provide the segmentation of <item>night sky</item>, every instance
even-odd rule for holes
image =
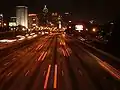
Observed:
[[[120,11],[120,1],[118,0],[2,0],[0,4],[0,11],[2,14],[3,12],[6,17],[13,16],[15,16],[15,6],[18,5],[27,5],[29,9],[29,12],[37,13],[41,12],[41,11],[43,8],[45,4],[46,4],[49,10],[49,11],[53,12],[55,11],[62,12],[69,11],[73,13],[73,16],[75,16],[77,20],[78,19],[89,20],[93,18],[94,19],[95,19],[99,22],[106,22],[106,21],[114,19],[115,17],[119,15]]]

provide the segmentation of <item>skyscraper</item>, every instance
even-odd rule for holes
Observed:
[[[46,14],[48,13],[48,9],[46,5],[45,5],[43,9],[43,13]]]
[[[3,19],[3,14],[0,14],[0,27],[3,27],[3,22],[4,24]]]
[[[17,26],[16,23],[16,17],[10,17],[9,25],[10,27],[14,27]]]
[[[39,22],[38,15],[36,14],[29,14],[28,17],[28,28],[30,28],[30,29],[34,27],[38,27],[39,26]]]
[[[28,28],[28,8],[25,6],[17,6],[16,9],[16,18],[17,26],[19,25],[26,26],[24,27]]]
[[[48,23],[48,17],[49,17],[48,13],[48,9],[46,5],[45,5],[43,9],[43,23],[46,24]]]

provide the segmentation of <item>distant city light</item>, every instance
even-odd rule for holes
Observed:
[[[35,21],[35,19],[32,20]]]
[[[59,14],[55,13],[55,17],[56,16]]]
[[[40,33],[43,35],[44,35],[44,32]]]
[[[27,16],[37,16],[37,14],[30,14]]]
[[[83,30],[83,25],[75,25],[75,30]]]
[[[61,29],[62,28],[61,21],[59,21],[59,29]]]
[[[11,27],[12,26],[17,26],[16,22],[9,22],[9,26]]]
[[[113,25],[114,23],[113,22],[109,23]]]
[[[29,28],[28,31],[31,31]]]
[[[25,28],[21,29],[24,31],[25,31]]]
[[[71,26],[68,27],[71,28]]]
[[[86,31],[88,31],[88,28],[86,28]]]
[[[11,32],[13,29],[14,28],[11,28]]]
[[[96,32],[96,28],[93,28],[92,31],[95,32]]]
[[[0,14],[1,17],[3,17],[3,14]]]
[[[36,24],[31,24],[34,26],[36,26]]]
[[[4,23],[4,27],[5,26],[8,24]]]
[[[67,12],[65,12],[65,14],[70,14]]]

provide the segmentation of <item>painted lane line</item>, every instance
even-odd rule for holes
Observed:
[[[13,75],[12,74],[12,72],[10,72],[6,75],[9,76]]]
[[[10,62],[8,62],[4,64],[4,66],[8,65]]]
[[[43,61],[45,58],[48,52],[44,52],[46,53],[44,54],[41,60]]]
[[[25,74],[26,77],[28,75],[30,71],[28,70]]]
[[[42,52],[42,53],[39,57],[37,61],[40,61],[44,54],[44,52]]]
[[[35,49],[38,50],[39,48],[40,46],[41,48],[41,45],[37,45],[39,46]]]
[[[70,56],[70,54],[68,50],[66,49],[68,48],[65,49],[66,51],[67,56]]]
[[[50,73],[51,65],[49,65],[48,70],[46,76],[44,85],[44,89],[47,89],[47,86]]]
[[[42,45],[38,45],[38,48],[37,46],[36,50],[40,50],[43,46],[43,43]],[[46,40],[44,43],[45,45]]]
[[[38,50],[40,50],[44,47],[43,46],[42,44],[41,47],[40,46]]]
[[[57,65],[55,65],[55,69],[54,76],[54,86],[53,86],[55,90],[57,87]]]

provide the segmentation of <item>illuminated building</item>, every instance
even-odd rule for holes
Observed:
[[[4,22],[3,19],[3,14],[0,14],[0,27],[3,27]]]
[[[58,16],[58,28],[61,29],[62,28],[61,21],[61,16]]]
[[[47,10],[46,4],[43,9],[43,11],[46,15],[48,12],[48,8]]]
[[[16,22],[16,17],[10,17],[9,25],[9,29],[13,31],[14,30],[16,30],[17,23]]]
[[[62,28],[61,21],[58,22],[59,24],[58,28],[61,29]]]
[[[9,27],[12,27],[17,26],[16,19],[16,17],[12,17],[10,18]]]
[[[38,27],[39,23],[39,20],[37,14],[29,14],[28,17],[28,28]]]
[[[48,17],[49,19],[48,9],[46,5],[45,5],[43,9],[43,15],[42,19],[43,17],[43,22],[44,24],[48,24]]]
[[[52,16],[58,16],[58,15],[57,11],[56,13],[52,13]]]
[[[17,6],[16,9],[16,18],[17,26],[19,25],[26,26],[24,27],[28,28],[28,8],[25,6]]]
[[[60,23],[62,22],[59,22],[58,18],[59,18],[59,14],[57,12],[53,12],[52,14],[51,12],[51,20],[50,20],[55,26],[59,26],[57,25]]]

